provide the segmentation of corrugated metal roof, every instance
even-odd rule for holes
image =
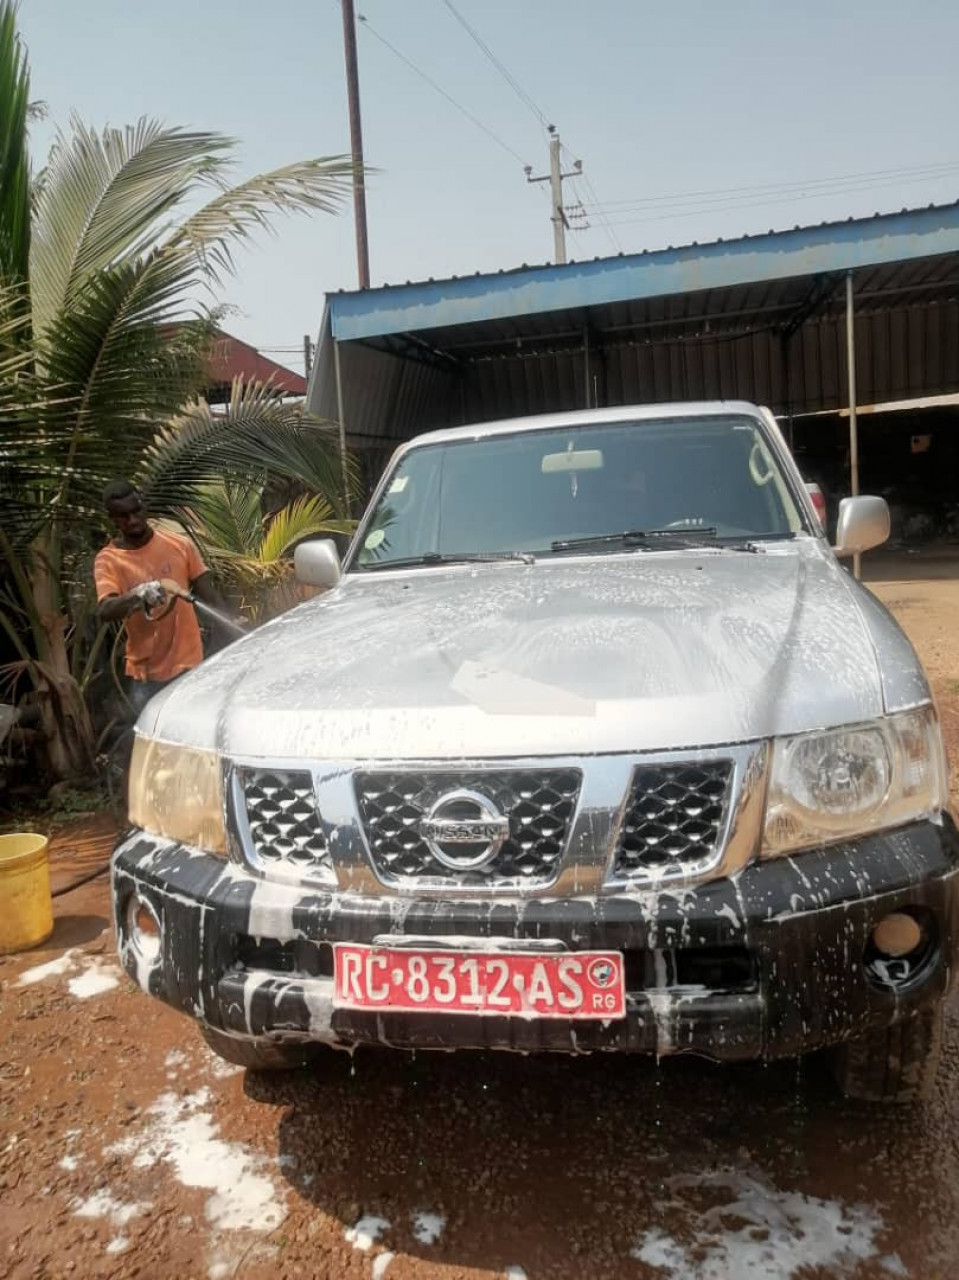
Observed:
[[[743,398],[794,415],[846,406],[844,281],[848,270],[854,273],[858,395],[862,403],[959,392],[959,208],[959,203],[891,214],[579,264],[538,267],[330,296],[308,403],[314,412],[337,417],[332,339],[339,339],[347,431],[352,443],[380,449],[435,427],[591,406]]]
[[[305,395],[307,383],[305,378],[261,354],[255,347],[219,329],[212,344],[207,363],[209,381],[214,384],[229,386],[237,376],[247,380],[270,381],[273,388],[286,395]]]
[[[583,308],[873,267],[900,265],[931,256],[959,253],[959,202],[950,204],[758,235],[557,266],[525,267],[499,273],[421,282],[332,295],[328,302],[333,336],[342,341],[451,327],[539,313],[571,311]]]

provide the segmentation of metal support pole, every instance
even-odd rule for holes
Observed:
[[[355,18],[353,0],[341,0],[352,158],[354,169],[353,179],[354,213],[357,258],[358,280],[360,289],[370,288],[370,276],[363,147],[359,92]]]
[[[853,288],[853,273],[850,269],[846,276],[846,335],[849,420],[850,480],[851,494],[856,497],[859,493],[859,464],[855,354],[855,322]],[[855,554],[853,562],[854,576],[859,579],[861,575],[861,555]]]
[[[565,216],[563,206],[560,137],[555,131],[550,137],[550,182],[552,209],[552,219],[554,235],[554,259],[557,264],[565,264],[567,260],[565,237]]]
[[[585,397],[585,409],[591,409],[590,364],[589,330],[588,327],[584,329],[584,375]]]
[[[351,498],[349,484],[348,464],[342,383],[339,341],[334,339],[333,346],[339,432],[340,454],[346,519],[350,517]]]
[[[780,336],[780,348],[781,374],[783,382],[783,390],[782,394],[787,426],[787,441],[792,452],[794,444],[793,416],[791,402],[789,376],[789,349],[790,335],[783,332]]]

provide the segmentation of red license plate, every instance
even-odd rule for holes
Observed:
[[[335,1008],[539,1018],[616,1020],[625,1016],[625,986],[622,954],[614,952],[551,953],[391,948],[335,943]]]

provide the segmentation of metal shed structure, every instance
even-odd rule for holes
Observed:
[[[870,403],[959,391],[959,203],[621,256],[334,294],[328,297],[307,402],[311,411],[339,422],[352,448],[371,452],[371,470],[396,443],[436,426],[572,408],[695,399],[742,398],[766,404],[789,422],[794,416]],[[854,360],[849,364],[848,336],[855,338]]]

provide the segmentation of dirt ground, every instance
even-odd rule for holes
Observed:
[[[667,1277],[955,1277],[959,1266],[959,1001],[951,1004],[944,1063],[934,1101],[893,1116],[838,1100],[818,1061],[726,1069],[693,1060],[650,1061],[474,1055],[329,1054],[318,1069],[273,1079],[224,1066],[207,1051],[189,1022],[139,993],[113,962],[106,881],[101,878],[56,898],[56,930],[48,945],[0,962],[0,1274],[9,1277],[363,1277],[438,1280],[479,1277]],[[953,761],[959,760],[959,587],[954,566],[887,557],[870,566],[873,588],[905,624],[928,668],[940,705]],[[54,879],[60,888],[97,864],[113,839],[108,819],[96,819],[58,837],[54,850]]]

